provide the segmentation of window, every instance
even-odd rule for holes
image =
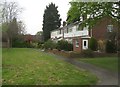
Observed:
[[[67,34],[68,32],[68,27],[67,29]]]
[[[72,28],[68,28],[68,32],[72,32]]]
[[[79,31],[83,29],[83,26],[81,25],[77,25],[77,27],[76,31]]]
[[[60,31],[57,31],[57,35],[61,34],[60,33]]]
[[[75,42],[77,48],[78,46],[79,48],[79,40],[77,38]]]
[[[114,31],[113,30],[113,25],[108,25],[107,27],[107,31],[110,32]]]
[[[79,25],[76,25],[76,31],[79,31]]]
[[[64,29],[64,33],[67,33],[67,29],[68,28]]]
[[[61,30],[60,28],[57,32],[57,35],[61,34]]]
[[[60,32],[61,35],[61,29],[59,30]]]
[[[84,30],[88,30],[88,26],[87,26],[82,29]]]

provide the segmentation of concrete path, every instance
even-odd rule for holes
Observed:
[[[114,73],[106,70],[102,68],[95,66],[94,65],[82,62],[76,60],[71,58],[66,58],[56,55],[49,53],[59,59],[61,59],[74,65],[78,67],[89,71],[97,76],[99,80],[97,84],[98,85],[118,85],[118,73]]]

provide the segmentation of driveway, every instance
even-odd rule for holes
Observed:
[[[97,76],[99,80],[97,84],[98,85],[118,85],[118,73],[114,73],[106,70],[102,68],[95,66],[94,65],[82,62],[76,60],[71,58],[66,58],[53,54],[50,53],[50,54],[55,56],[56,58],[61,59],[76,66],[78,67],[89,71]]]

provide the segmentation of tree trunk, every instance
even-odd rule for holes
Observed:
[[[10,40],[11,39],[7,38],[7,48],[10,48]]]

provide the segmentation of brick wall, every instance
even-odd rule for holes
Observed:
[[[82,48],[82,41],[81,37],[77,37],[73,38],[73,51],[77,52],[81,52]],[[79,47],[76,47],[76,39],[78,39],[79,43]]]
[[[100,19],[100,21],[98,21],[96,25],[92,28],[92,36],[96,38],[98,40],[106,40],[107,38],[107,26],[111,24],[113,25],[113,29],[115,30],[119,27],[116,25],[116,21],[114,20],[110,17],[102,17],[104,18]]]

